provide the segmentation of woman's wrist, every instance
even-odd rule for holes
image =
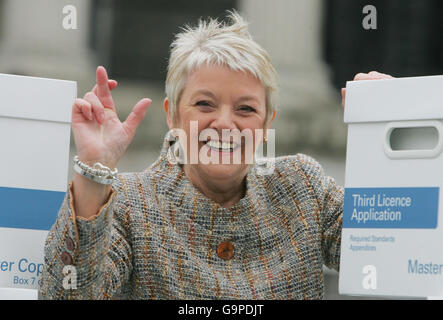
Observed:
[[[118,171],[117,168],[113,169],[113,170],[99,162],[95,162],[92,166],[88,164],[81,161],[78,156],[74,156],[74,171],[79,174],[97,183],[107,185],[112,184],[115,179],[117,179],[117,175]]]

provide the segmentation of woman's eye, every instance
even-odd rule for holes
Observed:
[[[198,101],[196,104],[196,105],[201,106],[211,106],[211,103],[207,101]]]
[[[253,107],[249,106],[242,106],[241,105],[240,110],[250,112],[255,112],[255,109]]]

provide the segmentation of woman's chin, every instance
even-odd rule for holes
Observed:
[[[222,180],[229,179],[233,177],[238,177],[244,171],[246,171],[248,166],[244,164],[215,164],[209,163],[211,164],[202,164],[196,165],[199,167],[199,171],[203,174],[212,179]]]

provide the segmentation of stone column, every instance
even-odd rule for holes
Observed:
[[[94,73],[94,60],[88,48],[90,1],[78,0],[4,0],[3,4],[0,30],[2,34],[0,42],[0,72],[7,73],[13,73],[33,76],[50,77],[77,80],[85,77],[85,73]],[[63,28],[63,18],[68,15],[62,9],[67,5],[75,6],[77,19],[77,30]]]
[[[277,152],[290,153],[312,148],[326,150],[344,150],[345,142],[345,127],[342,122],[339,92],[333,89],[329,80],[329,71],[322,58],[322,40],[323,0],[278,0],[274,1],[262,0],[240,0],[239,5],[239,11],[249,22],[250,31],[255,40],[267,50],[279,74],[280,82],[280,102],[278,107],[277,116],[273,126],[276,130]]]

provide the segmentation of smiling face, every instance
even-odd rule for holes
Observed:
[[[249,166],[245,159],[250,159],[255,148],[261,141],[256,141],[256,129],[265,129],[266,111],[266,96],[264,87],[259,80],[250,74],[239,71],[234,71],[224,66],[205,66],[190,73],[178,104],[174,123],[169,115],[169,101],[165,98],[165,107],[168,117],[168,124],[170,128],[179,128],[185,131],[187,137],[188,163],[191,150],[191,144],[198,145],[199,164],[186,164],[190,172],[198,175],[200,179],[213,179],[224,180],[237,178],[242,180],[246,174]],[[251,141],[245,143],[245,139],[238,140],[221,135],[226,130],[245,132],[251,132]],[[218,133],[218,137],[202,135],[208,129]],[[201,162],[202,156],[217,160],[206,164]],[[191,121],[198,121],[197,129],[191,129]],[[238,159],[237,155],[241,157],[240,163],[233,160]],[[225,158],[229,158],[229,164],[225,164]],[[266,124],[270,126],[270,121]]]

